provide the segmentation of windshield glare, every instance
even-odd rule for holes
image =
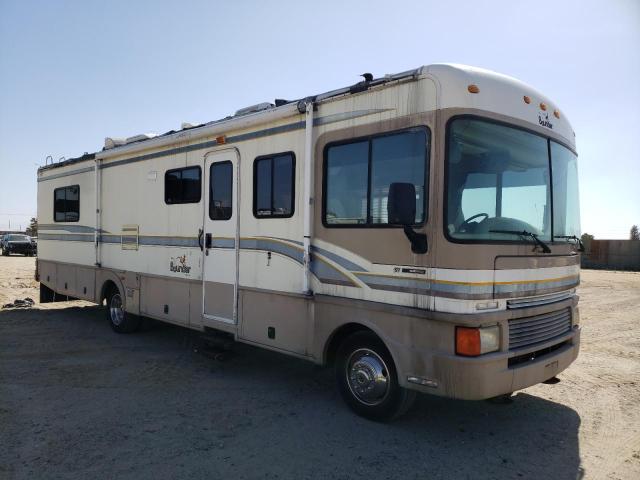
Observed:
[[[550,147],[547,139],[516,128],[471,118],[460,118],[452,121],[449,126],[447,165],[447,230],[450,237],[460,240],[485,241],[528,241],[516,234],[503,231],[531,232],[544,241],[551,241],[552,237],[580,235],[577,174],[577,158],[570,150],[552,141]],[[552,190],[555,204],[552,218],[551,198]],[[549,148],[552,154],[551,163],[549,157]]]

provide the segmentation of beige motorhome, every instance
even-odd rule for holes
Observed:
[[[547,97],[515,79],[481,69],[457,65],[434,65],[376,79],[369,75],[356,85],[295,101],[283,101],[246,108],[225,119],[165,133],[121,139],[107,138],[103,150],[38,169],[39,276],[42,302],[69,296],[106,304],[107,318],[116,332],[133,332],[144,316],[194,329],[228,335],[233,339],[335,367],[338,386],[347,404],[362,416],[387,420],[405,411],[417,391],[460,399],[483,399],[504,395],[550,379],[569,366],[578,354],[580,333],[576,289],[579,282],[579,206],[574,133],[564,113]]]

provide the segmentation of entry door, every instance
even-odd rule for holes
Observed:
[[[237,323],[237,318],[239,231],[239,207],[238,203],[239,193],[239,157],[235,148],[224,151],[211,153],[205,156],[205,204],[203,226],[200,242],[203,246],[203,316],[205,325],[216,321],[233,324]]]

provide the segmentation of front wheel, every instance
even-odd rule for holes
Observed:
[[[126,312],[124,308],[124,303],[118,288],[112,288],[107,295],[107,317],[113,330],[118,333],[131,333],[138,329],[140,324],[140,319],[139,317]]]
[[[383,343],[376,335],[371,332],[362,331],[351,335],[340,345],[337,354],[335,367],[336,379],[340,393],[345,401],[355,413],[366,418],[377,421],[389,421],[402,415],[410,408],[415,398],[415,392],[399,387],[396,370],[392,357]]]

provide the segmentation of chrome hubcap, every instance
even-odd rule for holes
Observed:
[[[123,322],[124,318],[124,312],[122,304],[122,300],[120,294],[116,294],[111,297],[109,308],[111,321],[114,325],[119,326]]]
[[[378,354],[371,350],[366,348],[355,350],[350,356],[346,365],[346,373],[348,385],[353,395],[361,402],[368,405],[377,405],[385,400],[389,392],[389,375],[387,366],[383,360]]]

